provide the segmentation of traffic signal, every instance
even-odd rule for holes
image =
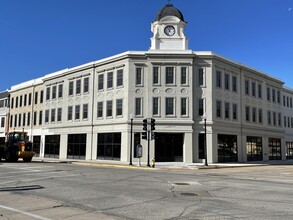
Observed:
[[[143,122],[143,130],[147,131],[147,119],[144,119]]]
[[[147,132],[142,132],[142,139],[148,140],[147,139]]]
[[[151,140],[154,140],[155,138],[155,132],[151,132]]]
[[[155,130],[155,119],[152,118],[151,121],[151,130]]]

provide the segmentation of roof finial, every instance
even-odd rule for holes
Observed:
[[[171,4],[171,0],[167,0],[169,6]]]

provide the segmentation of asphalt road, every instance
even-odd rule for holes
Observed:
[[[267,166],[253,167],[179,171],[149,170],[99,167],[60,163],[43,163],[39,162],[25,163],[19,162],[17,163],[0,163],[0,219],[39,219],[43,220],[52,219],[239,219],[293,219],[293,166]]]

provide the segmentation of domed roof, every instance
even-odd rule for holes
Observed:
[[[174,16],[178,18],[183,21],[184,21],[184,19],[183,14],[176,8],[172,6],[174,5],[170,4],[165,5],[160,11],[159,11],[155,20],[156,21],[158,21],[164,17],[169,16]]]

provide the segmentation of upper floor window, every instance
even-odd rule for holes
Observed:
[[[87,77],[83,79],[83,93],[88,93],[89,91],[89,77]]]
[[[153,84],[159,84],[159,67],[153,67]]]
[[[272,101],[275,102],[276,102],[276,90],[274,89],[272,89]]]
[[[246,79],[245,82],[245,95],[249,95],[249,80]]]
[[[17,127],[17,115],[14,115],[14,127]]]
[[[216,87],[221,88],[222,86],[222,72],[221,71],[217,71],[216,74]]]
[[[159,115],[159,98],[158,97],[154,97],[153,100],[153,115]]]
[[[0,108],[4,108],[6,105],[5,104],[5,100],[0,100]]]
[[[117,99],[116,102],[116,115],[118,116],[122,116],[123,112],[123,100],[121,99]]]
[[[5,125],[5,117],[2,117],[1,120],[1,127],[3,128]]]
[[[107,75],[107,88],[110,89],[108,88],[113,88],[113,72],[108,72]]]
[[[216,101],[216,116],[221,118],[222,116],[222,102],[220,101]]]
[[[79,120],[80,118],[80,105],[76,105],[75,108],[75,120]]]
[[[186,116],[187,114],[187,98],[183,97],[185,98],[181,98],[181,116]]]
[[[49,121],[49,110],[45,110],[45,123],[48,123]],[[29,117],[29,112],[28,114],[28,119]],[[28,125],[29,125],[29,124],[28,123]]]
[[[40,96],[40,103],[43,103],[44,91],[41,91]]]
[[[76,80],[76,94],[81,94],[81,79],[77,79],[79,80]]]
[[[56,99],[56,94],[57,96],[56,92],[57,94],[57,86],[56,85],[52,87],[52,99]]]
[[[237,113],[238,115],[237,110],[237,104],[233,104],[232,107],[232,109],[233,113],[232,111],[233,119],[233,120],[237,120]]]
[[[276,112],[273,112],[273,125],[276,126],[277,125],[276,118]]]
[[[140,116],[142,115],[142,98],[136,98],[135,101],[135,115]]]
[[[20,99],[20,101],[19,106],[22,107],[22,103],[23,97],[21,94]]]
[[[35,95],[34,100],[35,98],[34,103],[37,104],[38,102],[38,92],[35,92]]]
[[[256,123],[257,121],[256,122],[257,118],[256,116],[257,112],[256,114],[256,109],[254,106],[252,109],[252,122]]]
[[[226,90],[230,90],[230,78],[229,74],[225,74],[224,76],[225,82],[225,88]]]
[[[73,118],[73,106],[68,106],[68,109],[67,120],[72,120]]]
[[[280,104],[281,102],[281,96],[280,91],[277,91],[277,103]]]
[[[23,113],[23,120],[22,125],[25,126],[26,124],[26,113]]]
[[[251,121],[250,120],[250,108],[251,107],[247,106],[245,108],[245,117],[247,122]]]
[[[121,69],[120,68],[117,72],[117,87],[122,86],[123,86],[123,70]]]
[[[43,111],[40,111],[39,114],[39,125],[42,125],[42,121]]]
[[[51,122],[55,123],[53,122],[55,122],[56,114],[56,109],[51,109]]]
[[[98,90],[103,90],[104,88],[104,74],[100,74],[99,76],[98,74]]]
[[[28,105],[31,105],[32,99],[32,93],[29,93],[29,96]],[[49,100],[50,98],[50,93],[49,95]],[[49,90],[49,92],[50,92],[50,91]]]
[[[270,93],[270,87],[267,87],[267,100],[270,101],[271,97],[270,99],[271,95],[270,97],[271,94]]]
[[[106,111],[107,117],[111,117],[112,115],[113,109],[113,105],[112,100],[108,101],[107,102],[106,110],[108,111]]]
[[[142,85],[143,84],[142,77],[142,68],[138,67],[137,69],[136,67],[136,82],[135,80],[136,85]]]
[[[271,111],[268,111],[267,113],[267,117],[268,125],[271,125]]]
[[[15,109],[16,108],[18,108],[18,105],[19,97],[16,97]]]
[[[83,104],[83,119],[88,119],[88,104]]]
[[[283,106],[286,106],[286,98],[287,97],[283,96]]]
[[[62,121],[62,108],[58,108],[57,111],[57,121],[60,122]]]
[[[97,117],[99,118],[103,117],[103,102],[98,102],[97,107]]]
[[[255,97],[256,97],[256,83],[254,82],[252,82],[251,86],[252,88],[251,87],[252,92],[251,90],[252,93],[252,96]]]
[[[31,113],[29,111],[27,114],[27,126],[30,126],[31,120],[30,115],[31,117]],[[49,120],[49,110],[47,110],[48,112],[48,120],[47,123]]]
[[[258,98],[262,98],[262,85],[260,84],[258,84]]]
[[[13,115],[10,115],[10,127],[14,126],[13,125]]]
[[[22,114],[19,114],[18,121],[18,127],[21,127],[21,122],[22,122],[21,118]]]
[[[236,76],[232,76],[232,90],[233,92],[237,92],[237,77]]]
[[[24,106],[28,105],[27,104],[27,94],[25,94],[24,97]]]
[[[166,67],[166,84],[174,84],[174,68],[172,67]]]
[[[59,84],[58,87],[58,98],[62,98],[63,96],[63,84]]]
[[[230,103],[229,102],[225,102],[225,119],[229,119],[230,117]]]
[[[263,122],[263,113],[262,109],[258,109],[258,122],[261,123]]]
[[[181,67],[181,85],[186,85],[187,83],[187,67]]]
[[[199,85],[202,86],[204,85],[204,69],[203,68],[199,68],[198,79]]]
[[[69,93],[68,91],[69,96],[72,96],[74,91],[74,81],[70,81],[69,84]]]
[[[166,115],[174,115],[174,98],[166,98]]]
[[[50,89],[52,88],[48,87],[46,89],[46,101],[49,101],[50,99]]]
[[[35,110],[33,117],[33,125],[36,125],[37,123],[37,112]]]

